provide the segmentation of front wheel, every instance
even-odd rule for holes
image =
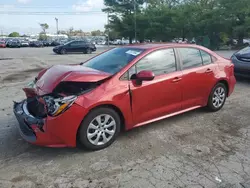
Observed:
[[[213,89],[209,96],[207,108],[211,111],[214,112],[218,111],[224,106],[227,96],[227,91],[228,93],[226,86],[222,83],[218,83]]]
[[[119,115],[112,109],[110,108],[97,108],[90,112],[85,118],[82,123],[78,132],[78,139],[79,143],[87,149],[92,150],[98,150],[106,148],[114,142],[120,131],[121,123]]]
[[[65,54],[67,53],[66,49],[62,49],[60,52],[60,54],[64,55]]]

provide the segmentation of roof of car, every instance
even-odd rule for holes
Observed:
[[[198,45],[192,44],[187,44],[171,43],[146,43],[142,44],[137,44],[127,45],[130,47],[145,49],[152,49],[164,47],[198,47]]]

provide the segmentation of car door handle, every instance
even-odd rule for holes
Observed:
[[[209,69],[208,69],[204,72],[206,73],[210,73],[214,71],[210,69]]]
[[[172,82],[175,82],[173,83],[181,81],[183,79],[181,78],[177,77],[173,79]]]

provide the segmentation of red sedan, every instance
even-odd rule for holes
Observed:
[[[0,48],[6,48],[6,45],[4,41],[0,41]]]
[[[14,105],[14,112],[19,123],[18,127],[23,138],[28,142],[49,147],[74,147],[79,144],[90,150],[98,150],[109,146],[116,138],[121,130],[127,130],[169,117],[202,107],[206,107],[211,111],[217,111],[222,108],[227,98],[233,92],[236,82],[234,74],[234,66],[232,62],[201,46],[184,44],[146,44],[114,48],[78,65],[56,65],[40,72],[30,88],[23,88],[28,98]]]

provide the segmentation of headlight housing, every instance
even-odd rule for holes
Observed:
[[[54,117],[55,117],[61,114],[71,107],[72,103],[73,104],[77,98],[77,96],[71,95],[73,96],[62,97],[44,96],[43,98],[45,101],[47,107],[48,115]]]

